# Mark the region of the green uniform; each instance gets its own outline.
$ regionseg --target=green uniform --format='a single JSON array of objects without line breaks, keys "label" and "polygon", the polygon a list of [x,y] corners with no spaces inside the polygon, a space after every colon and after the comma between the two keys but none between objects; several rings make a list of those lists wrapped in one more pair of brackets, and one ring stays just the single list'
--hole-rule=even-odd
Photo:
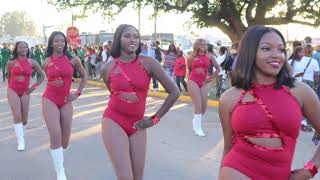
[{"label": "green uniform", "polygon": [[83,50],[82,49],[78,51],[78,56],[81,61],[81,62],[84,67],[84,58],[85,60],[84,55],[85,54]]},{"label": "green uniform", "polygon": [[29,55],[31,59],[35,59],[35,56],[34,51],[30,51],[30,54]]},{"label": "green uniform", "polygon": [[[1,51],[1,47],[0,49],[0,66],[2,63],[2,58]],[[0,67],[1,69],[1,65]]]},{"label": "green uniform", "polygon": [[2,55],[1,65],[3,76],[3,81],[5,81],[6,70],[6,66],[10,57],[11,57],[11,50],[7,48],[3,48],[2,50],[1,48],[1,57]]},{"label": "green uniform", "polygon": [[42,51],[40,50],[35,50],[34,53],[35,58],[34,56],[34,58],[38,63],[41,67],[42,63],[44,55]]}]

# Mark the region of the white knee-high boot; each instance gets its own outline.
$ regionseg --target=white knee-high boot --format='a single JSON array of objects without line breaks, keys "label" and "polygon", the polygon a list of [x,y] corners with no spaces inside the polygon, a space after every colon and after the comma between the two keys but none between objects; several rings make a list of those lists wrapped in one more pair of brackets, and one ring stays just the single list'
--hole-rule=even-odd
[{"label": "white knee-high boot", "polygon": [[194,114],[193,123],[193,128],[195,132],[195,134],[202,137],[206,135],[205,134],[202,129],[202,121],[203,115],[201,114]]},{"label": "white knee-high boot", "polygon": [[194,114],[194,116],[192,120],[192,128],[195,133],[196,131],[196,116],[199,114]]},{"label": "white knee-high boot", "polygon": [[64,169],[64,164],[63,166],[64,160],[63,150],[61,146],[60,148],[56,149],[51,149],[50,151],[53,162],[57,176],[57,180],[67,180]]},{"label": "white knee-high boot", "polygon": [[22,123],[17,123],[19,124],[14,124],[14,129],[16,134],[18,145],[17,149],[18,151],[22,151],[25,150],[24,132]]}]

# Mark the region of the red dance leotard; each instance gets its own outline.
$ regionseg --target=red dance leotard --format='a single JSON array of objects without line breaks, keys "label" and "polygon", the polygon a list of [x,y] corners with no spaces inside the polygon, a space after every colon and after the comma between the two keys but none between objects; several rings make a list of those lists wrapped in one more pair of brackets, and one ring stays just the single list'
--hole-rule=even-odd
[{"label": "red dance leotard", "polygon": [[[111,119],[121,126],[128,136],[129,136],[136,132],[137,130],[133,128],[134,123],[138,121],[143,119],[145,111],[146,104],[146,100],[150,82],[150,77],[147,72],[143,66],[138,56],[134,61],[127,63],[122,63],[119,59],[115,59],[116,65],[112,69],[109,76],[111,92],[110,99],[107,107],[105,110],[103,117],[106,118]],[[130,101],[123,97],[120,96],[126,94],[134,94],[138,97],[138,101]]]},{"label": "red dance leotard", "polygon": [[[233,133],[233,142],[231,150],[228,153],[223,160],[223,166],[235,169],[246,175],[254,180],[268,180],[272,179],[279,180],[286,180],[290,179],[292,158],[295,150],[296,140],[299,134],[301,120],[302,116],[301,107],[293,95],[292,95],[287,87],[283,86],[279,89],[275,89],[273,85],[253,85],[248,91],[244,91],[238,103],[232,111],[231,121]],[[247,139],[250,138],[279,138],[282,142],[282,147],[276,148],[256,145]],[[247,93],[249,93],[256,99],[251,102],[242,102],[242,98]]]},{"label": "red dance leotard", "polygon": [[[21,60],[17,58],[18,59],[15,59],[12,68],[11,66],[10,75],[9,88],[16,92],[19,97],[20,95],[20,97],[27,91],[29,87],[30,79],[32,72],[32,67],[30,64],[30,63],[29,59],[23,60]],[[24,77],[24,80],[20,80],[19,77]]]},{"label": "red dance leotard", "polygon": [[[193,81],[201,88],[204,84],[207,77],[209,66],[210,68],[210,61],[208,56],[206,55],[202,55],[200,56],[196,56],[192,61],[191,70],[189,80],[191,80]],[[202,70],[199,69],[201,68]]]},{"label": "red dance leotard", "polygon": [[[70,94],[70,90],[72,82],[73,72],[74,71],[73,66],[71,62],[68,58],[67,56],[63,55],[64,56],[60,56],[56,57],[52,56],[49,58],[48,63],[45,70],[48,80],[47,86],[43,95],[43,96],[51,101],[56,104],[59,109],[62,108],[65,103],[64,101],[66,97]],[[62,80],[63,84],[59,85],[55,84],[56,79],[57,80]]]}]

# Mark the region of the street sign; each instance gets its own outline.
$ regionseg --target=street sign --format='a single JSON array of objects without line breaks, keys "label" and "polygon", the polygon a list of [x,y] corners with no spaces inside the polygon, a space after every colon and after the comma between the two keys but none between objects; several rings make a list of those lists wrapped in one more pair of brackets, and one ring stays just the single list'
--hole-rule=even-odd
[{"label": "street sign", "polygon": [[80,45],[81,45],[81,40],[77,38],[75,39],[67,38],[67,44]]},{"label": "street sign", "polygon": [[71,39],[77,39],[79,36],[79,30],[75,27],[68,27],[67,32],[67,36]]}]

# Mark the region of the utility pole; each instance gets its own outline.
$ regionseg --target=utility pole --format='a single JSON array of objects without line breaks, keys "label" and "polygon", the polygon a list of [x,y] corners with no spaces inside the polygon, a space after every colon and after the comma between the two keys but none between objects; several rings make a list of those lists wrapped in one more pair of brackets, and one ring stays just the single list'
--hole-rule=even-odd
[{"label": "utility pole", "polygon": [[158,8],[156,5],[154,8],[154,33],[153,37],[154,41],[157,40],[157,22]]},{"label": "utility pole", "polygon": [[138,30],[140,33],[141,28],[140,30],[141,26],[141,1],[140,0],[137,2],[138,14]]},{"label": "utility pole", "polygon": [[71,21],[72,19],[71,23],[71,27],[73,27],[74,23],[74,16],[72,12]]}]

